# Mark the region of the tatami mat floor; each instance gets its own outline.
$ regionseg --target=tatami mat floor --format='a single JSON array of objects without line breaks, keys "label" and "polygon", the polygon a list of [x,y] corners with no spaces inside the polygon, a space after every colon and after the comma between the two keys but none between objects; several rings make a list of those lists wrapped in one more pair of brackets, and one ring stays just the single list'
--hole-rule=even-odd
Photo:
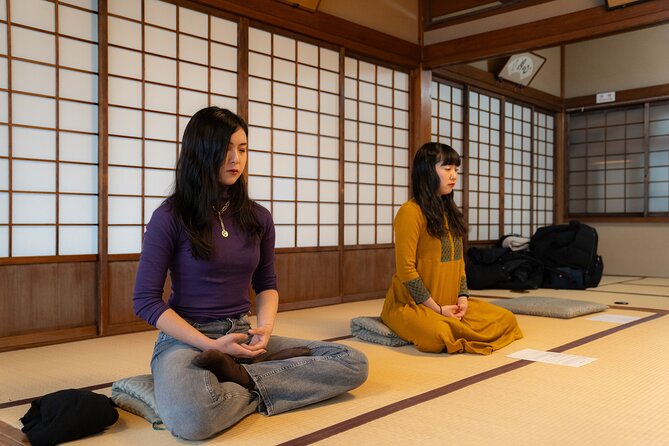
[{"label": "tatami mat floor", "polygon": [[[174,439],[168,432],[153,430],[147,421],[121,410],[120,420],[103,433],[71,443],[78,445],[140,445],[144,446],[180,444],[235,445],[313,444],[344,445],[352,444],[569,445],[669,445],[669,387],[666,375],[669,353],[669,279],[636,277],[606,276],[597,288],[581,291],[539,289],[522,295],[506,290],[474,291],[473,295],[487,299],[517,297],[521,295],[562,297],[595,301],[609,305],[608,314],[641,317],[637,322],[622,325],[592,320],[589,315],[567,320],[518,315],[525,337],[490,356],[423,354],[411,347],[389,348],[350,338],[350,321],[353,317],[379,315],[382,299],[280,313],[275,334],[315,339],[338,339],[363,351],[370,360],[370,377],[362,387],[331,401],[273,417],[253,415],[218,436],[204,442],[187,442]],[[21,444],[13,439],[31,399],[63,388],[92,388],[108,396],[110,383],[118,378],[150,372],[148,363],[156,333],[152,331],[0,353],[0,425],[0,445]],[[596,358],[595,362],[576,368],[518,360],[506,356],[526,348],[557,351]]]}]

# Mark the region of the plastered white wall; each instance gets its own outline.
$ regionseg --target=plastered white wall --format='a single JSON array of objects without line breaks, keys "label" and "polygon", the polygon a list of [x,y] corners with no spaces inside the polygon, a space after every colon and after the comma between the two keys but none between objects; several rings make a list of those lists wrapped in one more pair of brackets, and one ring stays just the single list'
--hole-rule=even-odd
[{"label": "plastered white wall", "polygon": [[616,91],[660,85],[669,83],[669,24],[654,27],[568,45],[565,49],[565,97],[569,98],[595,94],[599,92]]},{"label": "plastered white wall", "polygon": [[326,13],[411,42],[418,43],[418,0],[321,0],[319,4],[319,11]]},{"label": "plastered white wall", "polygon": [[651,276],[656,277],[669,277],[669,223],[599,223],[587,223],[597,230],[599,238],[598,254],[602,256],[604,264],[604,274],[609,275]]}]

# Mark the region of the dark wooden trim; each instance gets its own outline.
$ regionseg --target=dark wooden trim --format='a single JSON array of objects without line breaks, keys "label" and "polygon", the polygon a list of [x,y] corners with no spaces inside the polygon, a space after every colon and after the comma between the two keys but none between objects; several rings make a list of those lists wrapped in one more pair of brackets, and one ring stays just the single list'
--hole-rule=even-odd
[{"label": "dark wooden trim", "polygon": [[294,32],[345,47],[353,52],[381,59],[405,67],[412,68],[418,66],[421,52],[419,45],[398,38],[319,11],[313,12],[297,9],[285,4],[268,0],[246,0],[242,2],[230,0],[194,0],[188,3],[200,4],[236,14]]},{"label": "dark wooden trim", "polygon": [[[13,122],[13,94],[10,93],[12,89],[13,82],[12,71],[12,62],[13,58],[12,51],[12,41],[11,2],[6,2],[5,22],[6,24],[6,49],[7,67],[7,100],[8,142],[8,147],[13,147],[13,131],[11,131]],[[8,188],[8,213],[7,217],[8,221],[8,248],[7,252],[10,259],[13,254],[13,242],[11,237],[13,217],[13,191],[11,186],[13,183],[13,150],[8,150],[7,162],[8,164],[7,178]]]},{"label": "dark wooden trim", "polygon": [[89,255],[72,255],[50,256],[38,256],[12,257],[0,258],[0,266],[5,265],[32,265],[39,264],[62,263],[89,262],[94,262],[98,260],[98,255],[91,254]]},{"label": "dark wooden trim", "polygon": [[117,323],[112,323],[108,324],[107,329],[104,335],[109,336],[130,333],[155,330],[154,328],[147,323],[143,321],[135,321],[137,322]]},{"label": "dark wooden trim", "polygon": [[128,254],[112,254],[108,255],[108,259],[109,263],[115,262],[132,261],[138,261],[140,257],[140,253],[132,253]]},{"label": "dark wooden trim", "polygon": [[[429,31],[453,25],[509,12],[523,8],[549,2],[550,0],[525,0],[521,2],[503,3],[480,11],[454,18],[438,20],[433,19],[446,14],[452,11],[445,8],[445,5],[459,3],[457,2],[449,2],[430,0],[422,0],[421,4],[427,4],[425,7],[426,11],[425,20],[420,23],[425,23],[425,31]],[[455,10],[462,9],[457,6]]]},{"label": "dark wooden trim", "polygon": [[[624,216],[622,215],[610,217],[605,215],[581,214],[568,214],[569,219],[577,219],[583,222],[619,223],[669,223],[669,216],[645,216],[641,215],[635,216]],[[565,215],[565,221],[568,219]]]},{"label": "dark wooden trim", "polygon": [[[238,21],[238,32],[237,53],[238,57],[237,74],[237,114],[248,123],[249,81],[249,41],[248,37],[249,29],[249,22],[245,18]],[[245,168],[245,172],[248,176],[248,164]]]},{"label": "dark wooden trim", "polygon": [[92,325],[82,327],[45,331],[34,333],[10,336],[0,337],[0,352],[19,349],[53,344],[93,338],[98,335],[96,326]]},{"label": "dark wooden trim", "polygon": [[[344,271],[345,221],[345,183],[346,147],[345,135],[346,121],[346,98],[344,93],[346,80],[345,68],[346,60],[346,52],[344,48],[340,48],[339,51],[339,97],[338,101],[339,111],[339,117],[338,128],[340,137],[339,140],[339,187],[338,196],[339,200],[338,207],[338,246],[336,247],[339,256],[338,261],[338,268],[339,272]],[[338,295],[342,295],[344,288],[344,275],[340,273],[338,283]]]},{"label": "dark wooden trim", "polygon": [[495,74],[487,72],[466,64],[462,64],[436,69],[433,73],[438,77],[442,77],[447,79],[479,88],[484,89],[489,92],[505,96],[517,100],[528,103],[553,112],[558,112],[563,109],[564,103],[562,99],[550,94],[530,87],[520,88],[510,83],[497,80]]},{"label": "dark wooden trim", "polygon": [[605,6],[601,6],[525,24],[428,45],[423,48],[423,64],[429,68],[487,59],[496,56],[509,55],[515,52],[538,49],[595,38],[669,22],[669,2],[641,2],[631,7],[607,11]]},{"label": "dark wooden trim", "polygon": [[[194,0],[161,0],[161,1],[179,6],[206,14],[215,16],[224,19],[237,22],[239,21],[239,17],[235,14],[230,13],[211,6],[210,5],[211,2]],[[121,17],[127,20],[127,17]]]},{"label": "dark wooden trim", "polygon": [[418,22],[418,44],[422,51],[424,44],[424,37],[426,29],[427,24],[429,19],[428,7],[427,2],[430,0],[418,0],[417,20]]},{"label": "dark wooden trim", "polygon": [[555,114],[554,139],[554,156],[553,160],[554,172],[554,177],[553,224],[557,224],[566,221],[566,211],[567,207],[566,188],[567,167],[566,160],[566,145],[567,137],[566,114],[562,111]]},{"label": "dark wooden trim", "polygon": [[98,328],[100,335],[105,333],[109,318],[109,272],[108,263],[109,259],[108,252],[108,112],[109,108],[108,91],[108,0],[100,0],[98,6],[98,127],[99,131],[98,142],[98,249],[97,276],[97,292],[96,300],[97,308]]},{"label": "dark wooden trim", "polygon": [[643,145],[645,149],[644,158],[644,217],[648,217],[650,208],[649,204],[650,198],[650,141],[650,104],[647,102],[643,104],[644,110],[644,141]]},{"label": "dark wooden trim", "polygon": [[645,87],[633,89],[616,91],[616,101],[603,104],[596,104],[596,95],[589,95],[565,99],[565,107],[566,111],[574,111],[580,109],[586,109],[615,107],[623,104],[650,101],[654,101],[669,98],[669,84],[663,84],[649,87]]},{"label": "dark wooden trim", "polygon": [[307,300],[302,300],[298,302],[294,302],[282,303],[279,304],[279,311],[287,311],[310,308],[343,303],[341,299],[338,295],[333,297],[323,298]]},{"label": "dark wooden trim", "polygon": [[365,245],[345,245],[344,248],[345,251],[361,251],[378,250],[383,249],[394,248],[394,244],[377,244],[375,245],[369,244]]},{"label": "dark wooden trim", "polygon": [[419,149],[421,145],[431,140],[431,121],[432,115],[430,91],[432,78],[432,73],[419,67],[411,71],[410,76],[410,102],[413,112],[410,118],[410,135],[409,148],[410,160],[413,159],[413,155]]},{"label": "dark wooden trim", "polygon": [[[387,290],[383,289],[385,290],[379,291],[365,292],[363,293],[347,294],[342,297],[342,302],[346,303],[347,302],[353,302],[369,300],[378,299],[384,298],[386,294]],[[389,275],[388,286],[390,285],[390,277]]]},{"label": "dark wooden trim", "polygon": [[275,251],[278,254],[302,253],[313,252],[335,252],[339,251],[338,246],[331,245],[333,246],[309,247],[298,247],[276,248]]}]

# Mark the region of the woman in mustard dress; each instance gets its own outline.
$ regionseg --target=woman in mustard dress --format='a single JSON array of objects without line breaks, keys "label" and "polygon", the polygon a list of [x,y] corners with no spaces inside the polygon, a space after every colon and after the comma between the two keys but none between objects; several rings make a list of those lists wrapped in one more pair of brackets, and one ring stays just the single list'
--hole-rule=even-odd
[{"label": "woman in mustard dress", "polygon": [[457,180],[460,157],[450,146],[438,143],[427,143],[421,147],[414,158],[412,175],[413,199],[402,205],[394,221],[396,270],[386,296],[381,316],[384,323],[402,338],[414,344],[420,351],[457,353],[462,352],[488,354],[507,345],[523,336],[513,313],[496,305],[468,297],[462,241],[466,233],[464,218],[454,201],[452,193]]}]

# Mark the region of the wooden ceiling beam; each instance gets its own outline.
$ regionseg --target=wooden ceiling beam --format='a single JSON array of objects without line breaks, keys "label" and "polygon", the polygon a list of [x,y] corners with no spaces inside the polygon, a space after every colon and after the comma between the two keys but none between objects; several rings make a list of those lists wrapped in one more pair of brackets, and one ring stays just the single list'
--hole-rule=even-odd
[{"label": "wooden ceiling beam", "polygon": [[443,42],[427,45],[423,48],[423,64],[426,69],[474,61],[511,54],[522,51],[551,47],[642,28],[669,22],[669,1],[659,1],[657,2],[645,2],[621,9],[609,10],[602,6],[547,19]]},{"label": "wooden ceiling beam", "polygon": [[[451,0],[449,3],[442,0],[422,0],[426,5],[427,12],[425,26],[425,30],[431,30],[479,19],[512,11],[516,11],[554,0],[503,0],[495,1],[491,0],[473,1]],[[466,10],[472,10],[469,14]]]},{"label": "wooden ceiling beam", "polygon": [[272,0],[246,0],[242,2],[231,0],[190,0],[189,3],[201,5],[206,8],[219,10],[245,17],[252,21],[257,21],[344,47],[357,54],[375,59],[380,59],[396,65],[408,68],[414,68],[419,66],[421,53],[419,45],[407,41],[319,11],[311,12]]}]

